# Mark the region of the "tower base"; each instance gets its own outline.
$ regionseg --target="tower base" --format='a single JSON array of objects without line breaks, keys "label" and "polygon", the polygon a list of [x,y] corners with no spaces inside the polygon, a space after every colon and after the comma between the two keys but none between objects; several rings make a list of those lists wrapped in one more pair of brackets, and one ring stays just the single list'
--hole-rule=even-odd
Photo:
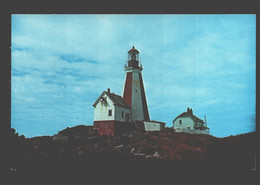
[{"label": "tower base", "polygon": [[94,128],[98,131],[99,135],[103,135],[112,136],[130,132],[134,131],[138,131],[142,132],[147,131],[160,131],[164,129],[165,127],[165,123],[156,121],[145,121],[127,122],[123,122],[111,120],[106,120],[108,121],[94,121]]}]

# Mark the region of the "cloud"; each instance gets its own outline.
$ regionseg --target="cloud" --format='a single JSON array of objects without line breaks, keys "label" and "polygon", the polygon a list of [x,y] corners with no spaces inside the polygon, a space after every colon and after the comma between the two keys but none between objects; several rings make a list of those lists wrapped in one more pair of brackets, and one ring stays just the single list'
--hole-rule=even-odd
[{"label": "cloud", "polygon": [[66,55],[61,55],[60,58],[62,60],[64,60],[70,63],[77,62],[85,62],[83,61],[87,62],[92,63],[97,63],[97,61],[92,60],[88,60],[82,57],[74,55],[70,55],[64,54]]},{"label": "cloud", "polygon": [[66,84],[65,84],[61,82],[56,82],[51,80],[47,80],[43,83],[46,84],[54,84],[60,86],[66,87]]},{"label": "cloud", "polygon": [[29,72],[28,72],[17,70],[13,68],[12,71],[12,76],[24,76],[30,74]]},{"label": "cloud", "polygon": [[11,48],[13,52],[14,51],[17,51],[24,52],[22,51],[31,52],[33,51],[32,48],[28,47],[21,47],[15,46]]}]

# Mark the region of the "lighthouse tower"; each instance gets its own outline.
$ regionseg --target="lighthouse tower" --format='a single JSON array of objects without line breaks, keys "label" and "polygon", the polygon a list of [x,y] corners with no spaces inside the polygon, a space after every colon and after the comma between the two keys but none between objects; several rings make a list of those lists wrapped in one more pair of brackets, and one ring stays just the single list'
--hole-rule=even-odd
[{"label": "lighthouse tower", "polygon": [[123,93],[123,98],[128,104],[131,108],[131,118],[132,122],[139,121],[149,121],[150,119],[147,104],[144,87],[143,83],[142,74],[141,72],[143,68],[139,62],[139,52],[133,45],[133,48],[128,51],[128,61],[126,65],[125,66],[126,75]]}]

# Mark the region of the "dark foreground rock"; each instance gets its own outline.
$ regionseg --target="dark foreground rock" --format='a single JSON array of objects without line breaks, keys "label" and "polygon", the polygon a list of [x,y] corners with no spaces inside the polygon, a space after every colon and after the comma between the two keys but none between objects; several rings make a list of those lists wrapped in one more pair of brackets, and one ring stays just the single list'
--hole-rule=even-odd
[{"label": "dark foreground rock", "polygon": [[255,177],[255,165],[256,143],[255,133],[250,133],[231,137],[221,138],[205,135],[194,135],[182,133],[174,133],[170,128],[160,132],[151,132],[133,131],[112,137],[103,136],[99,136],[93,127],[81,125],[76,127],[64,129],[54,136],[48,136],[29,138],[23,136],[19,136],[12,130],[11,134],[12,142],[12,154],[8,179],[8,184],[44,185],[55,184],[70,185],[91,184],[132,184],[151,184],[175,184],[179,185],[184,184],[198,184],[203,185],[218,184],[228,184],[232,185],[245,184],[256,184]]}]

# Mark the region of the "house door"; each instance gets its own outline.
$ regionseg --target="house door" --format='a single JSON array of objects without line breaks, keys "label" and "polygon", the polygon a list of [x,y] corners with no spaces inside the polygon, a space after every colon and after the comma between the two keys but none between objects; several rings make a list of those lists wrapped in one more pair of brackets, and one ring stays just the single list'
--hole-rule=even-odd
[{"label": "house door", "polygon": [[126,113],[125,118],[127,123],[128,121],[129,123],[129,117],[130,117],[129,113]]}]

